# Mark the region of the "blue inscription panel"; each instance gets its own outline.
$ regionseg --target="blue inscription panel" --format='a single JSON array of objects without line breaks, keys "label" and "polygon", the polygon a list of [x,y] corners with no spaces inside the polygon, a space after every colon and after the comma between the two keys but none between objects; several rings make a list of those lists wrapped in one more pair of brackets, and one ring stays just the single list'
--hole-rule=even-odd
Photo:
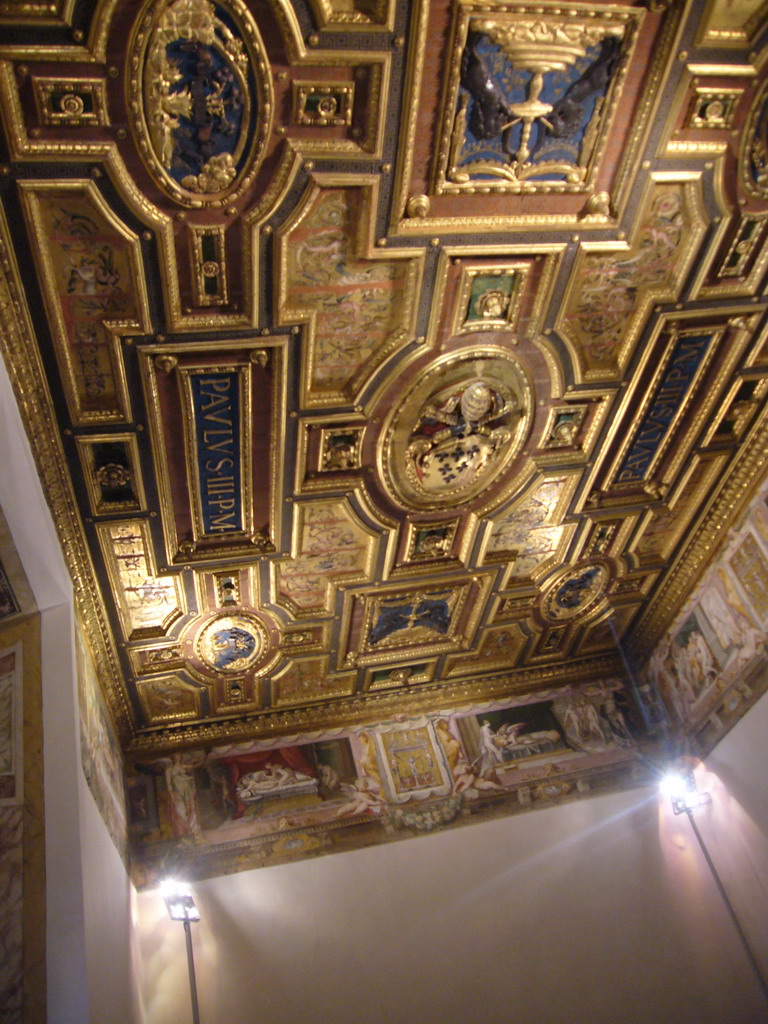
[{"label": "blue inscription panel", "polygon": [[650,407],[630,448],[618,472],[616,483],[628,483],[642,481],[657,451],[666,438],[674,418],[690,387],[712,340],[712,334],[686,335],[680,338],[675,348],[671,359],[658,385]]},{"label": "blue inscription panel", "polygon": [[217,372],[191,375],[190,380],[197,447],[197,471],[204,534],[220,534],[244,531],[241,489],[240,373],[236,372]]}]

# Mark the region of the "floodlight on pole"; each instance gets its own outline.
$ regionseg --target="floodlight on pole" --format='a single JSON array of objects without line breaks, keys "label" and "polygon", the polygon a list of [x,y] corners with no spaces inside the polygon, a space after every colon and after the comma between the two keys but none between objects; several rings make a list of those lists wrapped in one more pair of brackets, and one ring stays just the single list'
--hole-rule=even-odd
[{"label": "floodlight on pole", "polygon": [[662,793],[670,798],[675,815],[686,814],[697,841],[722,900],[727,910],[764,997],[768,1003],[768,985],[744,931],[732,905],[715,866],[694,819],[693,810],[711,803],[711,794],[700,792],[689,759],[682,759],[688,762],[681,766],[674,766],[661,777],[659,787]]},{"label": "floodlight on pole", "polygon": [[200,915],[189,887],[184,883],[170,879],[166,879],[161,884],[161,891],[171,920],[182,921],[184,926],[189,977],[193,1024],[200,1024],[191,930],[191,922],[196,922],[200,920]]}]

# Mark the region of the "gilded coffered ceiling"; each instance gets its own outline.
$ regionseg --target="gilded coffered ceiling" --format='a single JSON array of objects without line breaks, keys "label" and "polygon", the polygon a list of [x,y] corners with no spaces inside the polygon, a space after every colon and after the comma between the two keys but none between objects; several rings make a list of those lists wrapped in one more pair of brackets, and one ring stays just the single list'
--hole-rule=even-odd
[{"label": "gilded coffered ceiling", "polygon": [[[319,825],[387,819],[406,831],[451,822],[468,800],[500,803],[512,785],[488,753],[495,746],[530,782],[518,805],[583,791],[602,777],[628,778],[665,716],[643,666],[758,486],[768,430],[764,283],[768,258],[768,66],[762,4],[651,0],[636,4],[459,0],[153,0],[149,2],[0,0],[0,85],[4,351],[77,591],[79,610],[130,771],[158,776],[172,807],[142,834],[164,841],[216,831],[200,808],[185,823],[179,793],[205,760],[237,823],[273,782],[299,818],[278,828],[277,858],[300,825],[304,853],[329,843]],[[265,748],[294,752],[266,762]]]}]

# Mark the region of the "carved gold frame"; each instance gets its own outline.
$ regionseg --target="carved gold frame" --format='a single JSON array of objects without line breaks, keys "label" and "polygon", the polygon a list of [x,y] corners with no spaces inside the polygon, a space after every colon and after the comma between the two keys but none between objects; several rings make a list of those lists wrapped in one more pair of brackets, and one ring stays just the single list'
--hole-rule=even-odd
[{"label": "carved gold frame", "polygon": [[[282,477],[285,454],[287,364],[285,356],[287,338],[262,337],[255,339],[209,341],[204,352],[209,360],[214,353],[225,363],[232,359],[232,353],[251,353],[258,358],[259,353],[265,350],[274,362],[272,378],[272,407],[270,458],[270,502],[268,539],[242,533],[242,544],[227,549],[227,556],[256,554],[267,540],[277,548],[280,542],[282,501],[278,482]],[[140,353],[140,366],[150,424],[150,437],[157,474],[161,517],[168,564],[192,561],[201,556],[194,552],[180,551],[176,529],[170,477],[167,466],[167,456],[156,375],[164,371],[158,365],[158,358],[171,357],[171,372],[176,372],[173,360],[184,354],[201,356],[199,347],[184,343],[174,344],[161,343],[142,346]],[[217,365],[211,361],[204,363],[198,358],[183,369],[199,368],[211,370]],[[244,509],[250,509],[250,500],[246,492]]]},{"label": "carved gold frame", "polygon": [[[27,180],[19,182],[20,194],[29,228],[37,243],[33,251],[43,286],[43,293],[47,316],[55,343],[55,350],[71,419],[75,425],[89,425],[93,423],[124,422],[131,419],[131,410],[120,342],[120,337],[146,333],[151,327],[139,237],[120,221],[107,204],[92,181],[76,179],[63,181]],[[127,254],[132,273],[135,299],[139,314],[138,318],[118,321],[103,321],[103,326],[111,338],[110,347],[118,407],[113,413],[83,411],[74,383],[75,378],[68,334],[56,286],[56,273],[47,244],[39,197],[82,193],[91,201],[98,212],[130,246]]]},{"label": "carved gold frame", "polygon": [[[199,688],[173,674],[167,673],[154,675],[137,680],[136,686],[142,711],[146,722],[150,727],[168,722],[175,722],[179,720],[194,720],[201,717],[201,693]],[[180,684],[182,688],[190,691],[193,696],[193,708],[184,712],[174,711],[158,714],[152,712],[146,690],[149,683],[164,680]]]},{"label": "carved gold frame", "polygon": [[[91,511],[94,516],[104,516],[122,512],[145,512],[147,507],[143,481],[140,468],[140,461],[137,436],[132,433],[110,433],[81,435],[75,438],[83,470]],[[97,483],[94,479],[94,464],[93,448],[94,444],[120,442],[125,443],[128,455],[131,482],[135,489],[136,500],[125,502],[107,502],[102,497]]]},{"label": "carved gold frame", "polygon": [[[315,174],[295,210],[276,232],[276,255],[274,304],[279,325],[306,324],[302,347],[300,401],[302,408],[313,409],[342,404],[356,404],[365,385],[374,373],[395,353],[402,350],[414,338],[418,296],[423,273],[424,253],[410,248],[392,249],[373,245],[374,214],[378,204],[379,178],[374,175],[347,175]],[[313,388],[315,356],[315,313],[302,305],[292,302],[288,286],[288,248],[291,235],[309,214],[315,201],[323,190],[361,188],[363,192],[363,209],[356,235],[355,258],[365,260],[405,260],[408,265],[403,294],[403,318],[399,327],[382,347],[363,365],[353,372],[347,384],[341,388],[318,391]]]}]

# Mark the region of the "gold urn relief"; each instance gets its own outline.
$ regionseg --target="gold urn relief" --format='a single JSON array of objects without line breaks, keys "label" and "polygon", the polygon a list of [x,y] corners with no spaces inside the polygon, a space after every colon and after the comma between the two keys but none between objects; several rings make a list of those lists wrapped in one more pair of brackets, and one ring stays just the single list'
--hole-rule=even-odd
[{"label": "gold urn relief", "polygon": [[383,478],[398,501],[407,507],[434,509],[465,504],[476,499],[493,484],[519,452],[530,428],[533,406],[532,388],[523,370],[507,351],[486,349],[482,357],[469,354],[452,355],[439,360],[415,381],[385,427],[380,459]]}]

